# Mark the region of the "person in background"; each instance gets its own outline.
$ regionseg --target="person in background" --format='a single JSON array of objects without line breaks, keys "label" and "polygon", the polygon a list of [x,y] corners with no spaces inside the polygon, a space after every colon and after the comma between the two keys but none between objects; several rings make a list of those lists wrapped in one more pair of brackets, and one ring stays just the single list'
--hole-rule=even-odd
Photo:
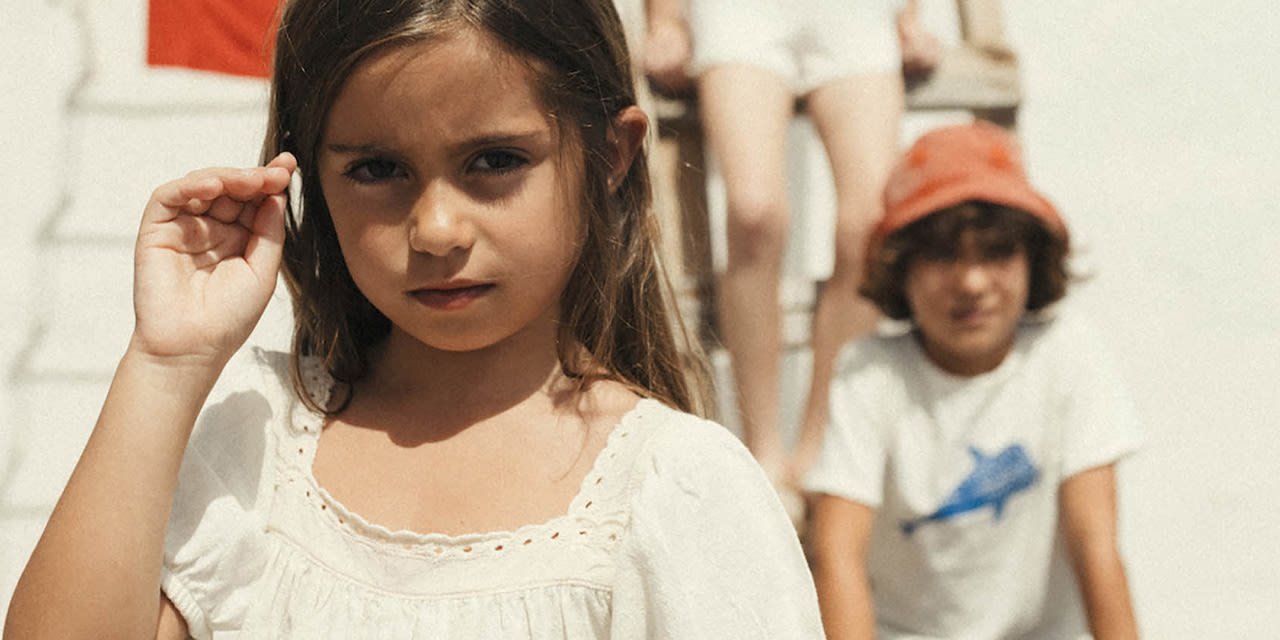
[{"label": "person in background", "polygon": [[916,142],[893,169],[884,192],[885,214],[870,235],[862,293],[891,318],[910,321],[910,331],[900,336],[868,338],[848,346],[839,357],[830,394],[830,422],[819,460],[803,484],[815,497],[810,551],[828,638],[1076,638],[1087,629],[1099,640],[1135,638],[1138,633],[1118,544],[1115,464],[1138,449],[1139,421],[1108,354],[1075,311],[1055,305],[1068,291],[1068,231],[1056,209],[1027,182],[1016,144],[998,126],[979,122],[930,131]]},{"label": "person in background", "polygon": [[[716,294],[719,334],[731,358],[744,440],[784,495],[795,499],[801,475],[812,462],[822,437],[832,362],[841,344],[871,331],[878,319],[874,307],[857,296],[867,230],[880,214],[879,193],[896,152],[903,102],[903,72],[926,73],[938,63],[938,41],[920,27],[914,0],[899,9],[892,0],[845,2],[834,0],[688,0],[649,0],[645,66],[655,83],[676,91],[695,84],[701,120],[711,154],[724,179],[727,207],[727,263]],[[787,451],[779,423],[779,374],[782,351],[781,314],[777,296],[790,217],[785,166],[787,130],[798,99],[815,126],[827,152],[836,186],[835,261],[832,275],[821,287],[813,313],[811,339],[813,362],[811,384],[794,447]]]}]

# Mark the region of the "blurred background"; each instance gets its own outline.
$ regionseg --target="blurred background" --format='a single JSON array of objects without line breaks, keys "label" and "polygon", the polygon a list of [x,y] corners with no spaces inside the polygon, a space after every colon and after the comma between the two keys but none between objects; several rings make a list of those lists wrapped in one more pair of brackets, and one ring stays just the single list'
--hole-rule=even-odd
[{"label": "blurred background", "polygon": [[[1197,0],[1158,4],[1103,0],[1057,3],[1008,0],[1003,6],[1004,38],[1017,56],[1021,93],[1018,124],[1032,179],[1061,208],[1075,233],[1078,269],[1093,276],[1069,296],[1093,318],[1118,360],[1146,422],[1148,445],[1121,470],[1122,540],[1140,624],[1149,638],[1280,638],[1280,257],[1280,133],[1276,105],[1280,103],[1280,12],[1272,0]],[[254,163],[265,120],[265,84],[257,79],[146,66],[147,6],[140,0],[57,1],[8,4],[0,27],[0,194],[0,417],[0,601],[6,609],[11,590],[95,420],[110,375],[131,331],[130,248],[141,208],[156,185],[202,165]],[[958,39],[955,1],[919,0],[924,23],[949,45]],[[287,346],[287,304],[282,288],[252,341]],[[965,113],[911,113],[902,131],[904,145],[930,125],[967,117]],[[792,141],[799,159],[821,151],[800,124]],[[798,255],[822,254],[797,233]],[[822,183],[821,170],[793,178],[797,183]],[[808,266],[793,266],[799,283]],[[822,202],[819,187],[805,201]]]}]

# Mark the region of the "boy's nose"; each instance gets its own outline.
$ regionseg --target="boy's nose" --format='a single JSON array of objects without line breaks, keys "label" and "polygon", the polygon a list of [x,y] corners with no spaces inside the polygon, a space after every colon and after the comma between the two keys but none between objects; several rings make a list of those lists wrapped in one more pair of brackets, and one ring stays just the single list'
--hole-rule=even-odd
[{"label": "boy's nose", "polygon": [[408,231],[410,247],[417,252],[443,257],[456,250],[468,250],[474,243],[475,231],[465,211],[465,205],[452,195],[448,186],[430,185],[419,197],[413,208]]},{"label": "boy's nose", "polygon": [[988,265],[981,261],[961,261],[956,264],[956,285],[962,292],[969,293],[981,292],[986,286],[989,280]]}]

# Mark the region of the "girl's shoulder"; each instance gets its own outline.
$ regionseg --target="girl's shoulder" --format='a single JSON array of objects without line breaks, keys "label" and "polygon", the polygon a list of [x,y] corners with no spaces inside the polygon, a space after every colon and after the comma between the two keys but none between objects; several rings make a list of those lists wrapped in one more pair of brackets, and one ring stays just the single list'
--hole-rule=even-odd
[{"label": "girl's shoulder", "polygon": [[[262,498],[259,483],[269,474],[271,454],[282,439],[287,439],[290,425],[299,424],[300,413],[307,413],[305,406],[299,399],[292,382],[290,354],[258,348],[246,348],[237,353],[227,365],[201,411],[186,450],[184,465],[189,468],[207,468],[205,480],[226,483],[239,500],[252,503]],[[318,379],[316,389],[327,391]]]},{"label": "girl's shoulder", "polygon": [[237,352],[224,368],[206,403],[206,409],[211,406],[250,393],[254,393],[275,404],[290,400],[293,395],[290,368],[290,354],[257,347],[246,347]]},{"label": "girl's shoulder", "polygon": [[644,485],[656,482],[683,485],[700,477],[728,479],[746,473],[754,475],[758,468],[752,456],[737,436],[719,423],[673,408],[653,398],[640,401],[622,422],[613,437],[633,440],[631,448],[630,483],[633,491],[647,490]]},{"label": "girl's shoulder", "polygon": [[648,398],[640,400],[624,421],[630,423],[630,429],[640,434],[648,449],[655,451],[670,447],[687,446],[737,449],[742,446],[736,436],[718,423],[672,407],[659,400]]},{"label": "girl's shoulder", "polygon": [[293,391],[289,354],[256,348],[241,349],[225,367],[198,418],[184,455],[168,523],[161,581],[163,592],[178,606],[196,636],[217,620],[235,619],[251,605],[256,573],[224,572],[223,568],[262,565],[267,554],[264,533],[273,497],[278,468],[276,451],[299,403]]},{"label": "girl's shoulder", "polygon": [[293,354],[256,347],[247,347],[240,350],[227,364],[205,403],[202,420],[217,418],[211,412],[228,410],[247,405],[265,406],[285,418],[290,413],[306,407],[299,396],[300,392],[306,393],[319,406],[325,406],[334,383],[316,357],[302,357],[298,365],[300,388],[294,384]]}]

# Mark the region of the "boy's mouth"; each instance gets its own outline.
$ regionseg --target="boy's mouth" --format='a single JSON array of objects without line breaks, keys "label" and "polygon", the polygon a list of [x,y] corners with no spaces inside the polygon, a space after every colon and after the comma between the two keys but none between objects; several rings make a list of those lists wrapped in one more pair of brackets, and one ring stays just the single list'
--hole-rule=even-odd
[{"label": "boy's mouth", "polygon": [[984,324],[990,315],[987,311],[979,307],[962,307],[964,308],[955,309],[950,313],[952,321],[965,326],[974,326]]}]

